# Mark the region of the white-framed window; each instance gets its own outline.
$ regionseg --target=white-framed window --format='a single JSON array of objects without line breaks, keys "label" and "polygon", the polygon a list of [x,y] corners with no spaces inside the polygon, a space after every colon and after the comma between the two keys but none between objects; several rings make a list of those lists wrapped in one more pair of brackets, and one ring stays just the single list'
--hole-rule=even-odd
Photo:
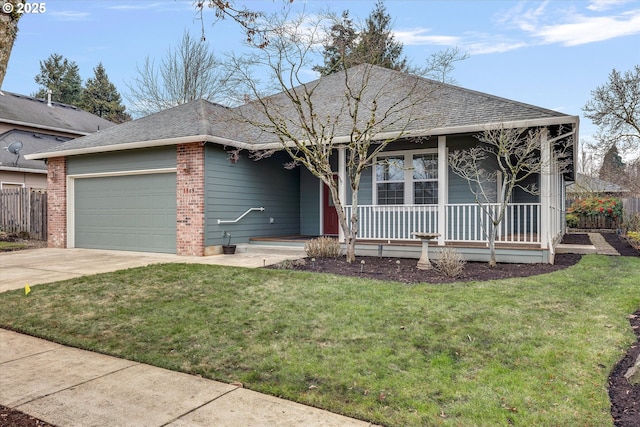
[{"label": "white-framed window", "polygon": [[20,188],[24,188],[25,186],[25,184],[23,183],[9,182],[0,182],[0,189],[5,189]]},{"label": "white-framed window", "polygon": [[375,166],[374,199],[376,204],[381,205],[424,204],[438,204],[438,161],[437,150],[422,150],[418,152],[414,151],[387,153],[377,156]]}]

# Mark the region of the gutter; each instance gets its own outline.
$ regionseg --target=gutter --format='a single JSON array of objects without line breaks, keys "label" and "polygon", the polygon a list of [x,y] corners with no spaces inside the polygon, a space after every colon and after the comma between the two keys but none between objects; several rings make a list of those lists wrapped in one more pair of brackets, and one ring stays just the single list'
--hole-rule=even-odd
[{"label": "gutter", "polygon": [[47,130],[63,133],[70,134],[85,136],[92,134],[94,132],[85,132],[71,129],[59,128],[30,123],[12,120],[2,119],[0,122],[14,125],[23,126],[31,129],[32,128]]},{"label": "gutter", "polygon": [[[275,142],[260,144],[252,144],[222,137],[205,134],[181,137],[124,143],[108,145],[29,154],[23,157],[28,160],[32,160],[88,154],[135,149],[156,147],[199,142],[209,142],[247,150],[277,149],[282,147],[281,142]],[[579,116],[563,116],[558,117],[507,122],[500,122],[452,127],[446,127],[405,131],[385,132],[374,135],[373,140],[403,137],[433,136],[462,133],[481,132],[490,129],[497,129],[503,127],[513,128],[546,126],[570,123],[579,124]],[[341,144],[347,144],[350,140],[349,136],[333,138],[334,143]]]}]

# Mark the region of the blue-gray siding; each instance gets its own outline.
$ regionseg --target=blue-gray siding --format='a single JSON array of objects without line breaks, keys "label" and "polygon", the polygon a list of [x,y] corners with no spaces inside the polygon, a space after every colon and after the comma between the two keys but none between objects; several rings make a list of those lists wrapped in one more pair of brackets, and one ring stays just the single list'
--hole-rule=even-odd
[{"label": "blue-gray siding", "polygon": [[[205,199],[205,246],[211,246],[227,243],[222,234],[226,231],[231,233],[231,243],[242,243],[253,237],[283,236],[300,234],[300,172],[298,168],[290,170],[284,168],[287,157],[278,153],[269,158],[258,161],[253,160],[242,154],[237,163],[231,163],[222,147],[215,145],[206,145],[205,160]],[[265,212],[254,211],[235,224],[218,224],[217,220],[234,220],[250,208],[265,207]]]}]

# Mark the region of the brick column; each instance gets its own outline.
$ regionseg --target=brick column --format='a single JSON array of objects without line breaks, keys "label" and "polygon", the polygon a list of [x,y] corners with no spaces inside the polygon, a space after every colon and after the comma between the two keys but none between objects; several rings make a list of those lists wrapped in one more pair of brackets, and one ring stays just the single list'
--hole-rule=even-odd
[{"label": "brick column", "polygon": [[205,226],[204,222],[205,210],[204,177],[205,173],[204,166],[204,158],[205,152],[203,143],[177,144],[177,255],[204,256]]},{"label": "brick column", "polygon": [[53,248],[67,248],[67,175],[66,160],[64,157],[48,158],[48,172],[47,176],[48,186],[47,192],[48,216],[48,247]]}]

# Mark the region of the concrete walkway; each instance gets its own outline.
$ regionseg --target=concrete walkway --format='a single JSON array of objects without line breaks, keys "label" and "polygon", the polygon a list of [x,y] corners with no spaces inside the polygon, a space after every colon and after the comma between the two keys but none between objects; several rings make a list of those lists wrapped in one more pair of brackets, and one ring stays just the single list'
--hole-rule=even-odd
[{"label": "concrete walkway", "polygon": [[194,263],[246,267],[252,268],[275,264],[288,259],[301,258],[305,256],[304,250],[286,248],[267,248],[258,252],[247,252],[230,255],[216,255],[204,257],[190,256],[180,256],[172,254],[72,248],[68,249],[58,249],[48,248],[0,253],[0,292],[15,289],[23,288],[26,284],[33,285],[80,277],[86,275],[108,272],[160,263]]},{"label": "concrete walkway", "polygon": [[614,256],[620,256],[616,249],[611,246],[604,238],[601,233],[587,233],[591,242],[595,248],[597,254],[607,255]]},{"label": "concrete walkway", "polygon": [[597,254],[617,256],[621,255],[604,239],[601,233],[587,233],[590,240],[591,245],[561,244],[556,244],[556,253],[585,254]]},{"label": "concrete walkway", "polygon": [[279,426],[368,427],[368,423],[248,390],[235,385],[226,384],[130,361],[68,347],[0,328],[0,404],[11,407],[60,427],[75,426],[136,426],[213,426],[224,427]]}]

